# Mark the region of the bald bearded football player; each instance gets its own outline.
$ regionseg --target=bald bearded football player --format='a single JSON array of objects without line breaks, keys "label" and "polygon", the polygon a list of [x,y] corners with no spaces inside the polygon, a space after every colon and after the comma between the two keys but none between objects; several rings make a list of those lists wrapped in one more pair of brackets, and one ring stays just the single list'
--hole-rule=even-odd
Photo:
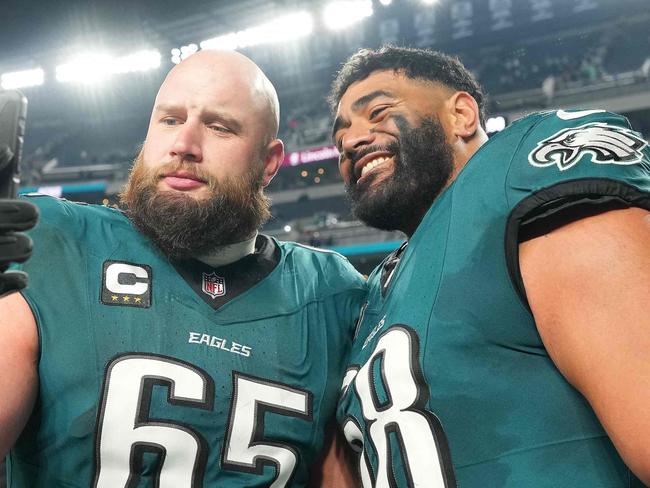
[{"label": "bald bearded football player", "polygon": [[354,324],[365,292],[363,279],[342,256],[274,240],[257,232],[269,215],[269,204],[262,191],[274,176],[283,158],[283,143],[277,139],[279,102],[273,86],[256,65],[240,54],[201,51],[172,69],[158,92],[145,142],[122,197],[126,212],[42,196],[28,198],[41,209],[42,221],[31,234],[35,248],[33,259],[20,268],[30,274],[30,287],[0,299],[0,454],[8,451],[8,487],[93,487],[111,488],[151,486],[162,488],[219,487],[303,487],[317,482],[319,453],[323,449],[326,425],[333,415]]}]

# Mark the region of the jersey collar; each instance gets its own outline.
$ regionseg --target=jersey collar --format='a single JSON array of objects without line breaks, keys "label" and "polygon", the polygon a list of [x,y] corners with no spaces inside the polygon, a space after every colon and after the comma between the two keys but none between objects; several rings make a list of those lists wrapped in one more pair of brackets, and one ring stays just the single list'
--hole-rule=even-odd
[{"label": "jersey collar", "polygon": [[254,252],[226,265],[214,267],[196,259],[173,261],[172,264],[176,270],[198,296],[215,310],[220,308],[256,285],[269,275],[277,266],[281,258],[281,250],[270,237],[259,234],[255,240]]}]

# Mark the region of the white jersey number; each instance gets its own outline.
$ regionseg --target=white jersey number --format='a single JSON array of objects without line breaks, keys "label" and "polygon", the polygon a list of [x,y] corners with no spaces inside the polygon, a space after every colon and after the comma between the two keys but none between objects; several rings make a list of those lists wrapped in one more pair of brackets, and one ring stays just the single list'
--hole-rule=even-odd
[{"label": "white jersey number", "polygon": [[[447,441],[439,419],[425,408],[430,394],[419,363],[419,343],[417,335],[411,328],[396,324],[381,335],[373,352],[356,376],[353,385],[360,401],[368,439],[363,440],[360,428],[349,420],[343,425],[348,442],[362,451],[360,458],[360,468],[365,488],[391,488],[399,486],[394,473],[392,446],[388,439],[391,433],[397,441],[403,474],[409,487],[425,488],[447,488],[455,485]],[[366,442],[371,444],[377,457],[376,480],[372,481],[369,467]],[[384,389],[386,400],[380,399],[376,388],[379,381]],[[380,378],[375,373],[379,368]]]},{"label": "white jersey number", "polygon": [[[147,452],[159,454],[160,461],[155,485],[159,488],[197,488],[202,486],[206,468],[209,446],[203,436],[188,426],[149,418],[151,399],[154,384],[168,387],[168,402],[175,406],[213,410],[215,388],[213,379],[205,372],[190,364],[166,356],[129,354],[114,359],[108,366],[101,400],[96,443],[94,488],[130,487],[137,485],[143,456]],[[264,419],[265,412],[298,417],[308,420],[312,419],[312,393],[233,372],[233,388],[229,427],[226,434],[221,457],[223,469],[261,474],[265,463],[276,466],[276,478],[271,486],[275,488],[285,487],[291,480],[298,460],[298,453],[292,446],[263,441]]]},{"label": "white jersey number", "polygon": [[269,410],[284,414],[311,420],[311,395],[307,392],[288,387],[288,386],[233,372],[233,401],[231,408],[229,426],[224,445],[229,446],[222,451],[222,466],[227,469],[261,474],[265,464],[275,464],[278,475],[270,488],[281,488],[288,485],[294,472],[298,459],[298,452],[291,446],[278,443],[261,442],[264,426],[264,413]]}]

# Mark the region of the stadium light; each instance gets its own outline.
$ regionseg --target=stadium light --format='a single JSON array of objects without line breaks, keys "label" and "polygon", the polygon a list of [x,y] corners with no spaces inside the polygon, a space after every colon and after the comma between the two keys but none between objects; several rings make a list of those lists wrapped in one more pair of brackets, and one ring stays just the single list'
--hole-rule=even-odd
[{"label": "stadium light", "polygon": [[161,55],[159,51],[155,50],[141,50],[128,55],[113,59],[109,69],[111,73],[126,73],[144,71],[158,68],[161,63]]},{"label": "stadium light", "polygon": [[60,82],[67,82],[90,83],[104,80],[115,74],[143,71],[154,69],[160,66],[160,52],[155,50],[142,50],[124,56],[114,57],[104,53],[83,53],[69,62],[56,67],[56,79]]},{"label": "stadium light", "polygon": [[199,43],[201,49],[213,49],[234,50],[238,48],[239,46],[237,33],[230,33],[205,40]]},{"label": "stadium light", "polygon": [[439,2],[437,1],[439,0],[421,0],[421,2],[425,5],[433,5]]},{"label": "stadium light", "polygon": [[97,53],[93,54],[89,53],[85,53],[78,56],[72,60],[56,67],[56,79],[60,82],[69,82],[90,83],[103,80],[109,76],[109,66],[111,59],[109,55]]},{"label": "stadium light", "polygon": [[296,12],[296,13],[285,15],[263,24],[240,31],[226,34],[213,38],[202,41],[200,44],[201,49],[227,49],[231,50],[263,44],[270,44],[284,42],[304,37],[310,34],[313,30],[313,26],[314,22],[311,14],[307,12]]},{"label": "stadium light", "polygon": [[179,64],[181,60],[181,52],[179,48],[175,48],[171,50],[171,59],[172,63],[177,64]]},{"label": "stadium light", "polygon": [[379,0],[380,4],[384,6],[388,6],[392,4],[392,0]]},{"label": "stadium light", "polygon": [[175,48],[171,50],[172,57],[171,58],[172,63],[179,64],[180,62],[198,51],[199,47],[196,44],[192,43],[191,44],[182,46],[179,48]]},{"label": "stadium light", "polygon": [[498,116],[494,117],[491,117],[486,120],[486,132],[490,134],[498,132],[505,129],[507,125],[506,119],[502,116]]},{"label": "stadium light", "polygon": [[338,0],[328,3],[323,12],[323,21],[326,27],[331,30],[340,30],[356,23],[373,14],[372,0]]},{"label": "stadium light", "polygon": [[0,76],[0,85],[4,90],[35,86],[39,86],[43,84],[44,80],[44,70],[40,68],[27,70],[5,73]]}]

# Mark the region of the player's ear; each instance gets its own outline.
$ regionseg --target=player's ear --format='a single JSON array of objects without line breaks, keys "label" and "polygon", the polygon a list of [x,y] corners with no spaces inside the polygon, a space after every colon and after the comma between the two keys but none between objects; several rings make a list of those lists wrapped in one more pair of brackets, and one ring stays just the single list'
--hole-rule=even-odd
[{"label": "player's ear", "polygon": [[477,102],[469,93],[462,91],[458,91],[453,94],[448,101],[449,107],[452,113],[453,123],[452,131],[455,136],[465,139],[468,139],[474,136],[480,126],[479,108]]},{"label": "player's ear", "polygon": [[264,150],[264,168],[263,187],[267,187],[276,174],[280,167],[284,158],[284,147],[283,142],[279,139],[274,139],[270,142],[269,142]]}]

